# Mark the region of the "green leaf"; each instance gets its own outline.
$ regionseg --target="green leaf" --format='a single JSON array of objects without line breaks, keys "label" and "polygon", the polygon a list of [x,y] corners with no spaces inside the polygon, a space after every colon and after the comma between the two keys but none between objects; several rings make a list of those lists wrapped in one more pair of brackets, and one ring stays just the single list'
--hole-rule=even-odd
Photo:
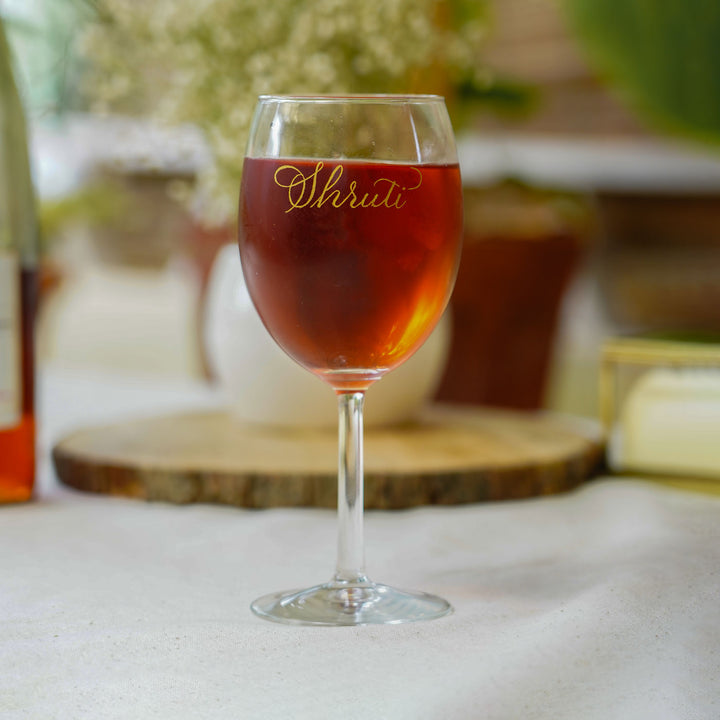
[{"label": "green leaf", "polygon": [[618,88],[640,115],[659,128],[715,143],[720,143],[720,2],[716,0],[563,0],[570,21],[586,51],[590,60],[605,77]]},{"label": "green leaf", "polygon": [[480,84],[469,78],[459,82],[456,87],[457,100],[462,103],[471,103],[483,108],[504,114],[524,115],[529,113],[535,108],[538,98],[538,89],[532,86],[512,80],[494,80],[487,84]]}]

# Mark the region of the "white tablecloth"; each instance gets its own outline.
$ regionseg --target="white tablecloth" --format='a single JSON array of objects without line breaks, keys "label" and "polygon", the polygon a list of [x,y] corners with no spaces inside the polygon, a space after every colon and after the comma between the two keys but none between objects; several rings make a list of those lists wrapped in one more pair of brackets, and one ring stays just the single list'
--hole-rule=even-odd
[{"label": "white tablecloth", "polygon": [[[599,479],[568,495],[527,501],[366,514],[367,569],[376,580],[441,594],[453,602],[455,614],[436,621],[395,626],[348,628],[285,627],[254,618],[247,606],[259,594],[328,580],[334,565],[335,517],[331,511],[304,509],[245,510],[208,506],[174,506],[79,494],[59,487],[45,462],[36,502],[0,508],[0,718],[77,719],[119,718],[277,719],[332,718],[534,720],[715,720],[720,715],[720,499],[628,479]],[[219,401],[215,394],[203,388],[48,372],[43,387],[43,451],[72,426]]]}]

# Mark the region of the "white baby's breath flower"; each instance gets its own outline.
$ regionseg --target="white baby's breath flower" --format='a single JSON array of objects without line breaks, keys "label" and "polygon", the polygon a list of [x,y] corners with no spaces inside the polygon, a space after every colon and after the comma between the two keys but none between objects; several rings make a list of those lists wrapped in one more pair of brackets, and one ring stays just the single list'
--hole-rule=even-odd
[{"label": "white baby's breath flower", "polygon": [[[97,105],[151,114],[170,123],[192,122],[204,131],[213,153],[215,165],[199,179],[206,216],[233,215],[247,133],[258,93],[435,92],[446,88],[429,85],[429,78],[480,77],[484,69],[477,52],[485,30],[485,0],[239,0],[98,0],[98,21],[85,33],[84,47],[96,70],[91,92]],[[448,22],[454,8],[462,10],[463,22],[455,27]]]}]

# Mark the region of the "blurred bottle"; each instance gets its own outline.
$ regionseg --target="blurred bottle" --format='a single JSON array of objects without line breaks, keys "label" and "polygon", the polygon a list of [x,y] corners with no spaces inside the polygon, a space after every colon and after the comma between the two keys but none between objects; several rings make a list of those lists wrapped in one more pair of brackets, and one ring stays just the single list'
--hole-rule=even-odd
[{"label": "blurred bottle", "polygon": [[36,300],[36,255],[38,230],[34,195],[30,172],[25,117],[13,74],[9,49],[3,23],[0,17],[0,502],[28,501],[32,494],[35,475],[34,349],[33,337]]}]

